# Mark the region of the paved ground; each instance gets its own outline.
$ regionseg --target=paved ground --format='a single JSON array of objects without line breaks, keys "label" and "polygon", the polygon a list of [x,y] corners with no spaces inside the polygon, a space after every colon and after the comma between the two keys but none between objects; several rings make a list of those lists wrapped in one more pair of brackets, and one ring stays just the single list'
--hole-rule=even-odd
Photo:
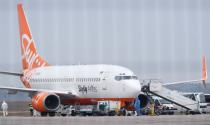
[{"label": "paved ground", "polygon": [[7,118],[0,117],[0,125],[161,125],[165,124],[170,125],[210,125],[210,115],[176,115],[172,116],[155,116],[127,117],[118,116],[110,117],[5,117]]},{"label": "paved ground", "polygon": [[[9,116],[30,116],[29,107],[29,103],[31,102],[23,101],[6,101],[8,105]],[[2,116],[2,111],[0,108],[0,116]],[[0,107],[2,102],[3,101],[0,101]]]}]

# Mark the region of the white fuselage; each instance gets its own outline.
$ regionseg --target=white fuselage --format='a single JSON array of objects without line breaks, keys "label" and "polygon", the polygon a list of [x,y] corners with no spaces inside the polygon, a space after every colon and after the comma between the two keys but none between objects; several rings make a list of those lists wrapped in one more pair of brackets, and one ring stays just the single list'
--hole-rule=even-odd
[{"label": "white fuselage", "polygon": [[73,65],[69,66],[50,66],[38,68],[32,70],[25,76],[29,81],[31,88],[40,89],[47,89],[61,91],[67,91],[76,93],[81,98],[133,98],[137,97],[141,90],[140,82],[139,81],[132,71],[126,68],[118,66],[110,65]]}]

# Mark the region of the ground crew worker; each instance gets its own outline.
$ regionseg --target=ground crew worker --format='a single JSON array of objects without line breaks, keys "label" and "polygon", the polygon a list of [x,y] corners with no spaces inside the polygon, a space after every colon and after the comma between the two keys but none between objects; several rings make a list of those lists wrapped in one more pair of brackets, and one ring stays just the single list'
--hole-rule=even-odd
[{"label": "ground crew worker", "polygon": [[154,108],[155,106],[153,102],[150,102],[150,110],[149,115],[154,116],[155,114],[155,110],[154,112],[155,109]]},{"label": "ground crew worker", "polygon": [[140,116],[141,114],[141,102],[139,98],[137,97],[135,100],[134,106],[136,113],[137,111],[137,116]]},{"label": "ground crew worker", "polygon": [[159,108],[160,104],[158,100],[156,99],[154,102],[154,111],[156,115],[160,115],[160,109]]},{"label": "ground crew worker", "polygon": [[37,110],[33,109],[33,117],[37,117],[41,115],[40,114]]},{"label": "ground crew worker", "polygon": [[124,107],[123,106],[120,110],[120,115],[125,116],[126,116],[126,108]]},{"label": "ground crew worker", "polygon": [[27,105],[29,106],[30,116],[33,116],[33,109],[32,104]]},{"label": "ground crew worker", "polygon": [[2,111],[3,109],[3,115],[4,117],[8,115],[8,110],[7,112],[8,108],[8,105],[4,100],[1,106]]}]

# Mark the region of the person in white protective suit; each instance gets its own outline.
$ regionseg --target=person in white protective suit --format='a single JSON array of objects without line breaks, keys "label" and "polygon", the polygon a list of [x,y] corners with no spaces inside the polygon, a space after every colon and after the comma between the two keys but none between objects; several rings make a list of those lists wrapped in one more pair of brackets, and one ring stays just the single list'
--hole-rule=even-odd
[{"label": "person in white protective suit", "polygon": [[8,115],[8,110],[7,112],[8,108],[8,105],[4,100],[1,106],[2,112],[3,110],[3,115],[4,117]]}]

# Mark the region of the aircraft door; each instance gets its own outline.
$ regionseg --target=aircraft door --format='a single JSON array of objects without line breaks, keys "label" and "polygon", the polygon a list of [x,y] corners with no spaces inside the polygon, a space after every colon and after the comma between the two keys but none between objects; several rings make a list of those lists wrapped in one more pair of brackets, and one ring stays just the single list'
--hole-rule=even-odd
[{"label": "aircraft door", "polygon": [[104,71],[103,71],[99,74],[101,74],[101,83],[102,89],[103,91],[107,90],[107,85],[109,78],[109,74],[111,73]]}]

